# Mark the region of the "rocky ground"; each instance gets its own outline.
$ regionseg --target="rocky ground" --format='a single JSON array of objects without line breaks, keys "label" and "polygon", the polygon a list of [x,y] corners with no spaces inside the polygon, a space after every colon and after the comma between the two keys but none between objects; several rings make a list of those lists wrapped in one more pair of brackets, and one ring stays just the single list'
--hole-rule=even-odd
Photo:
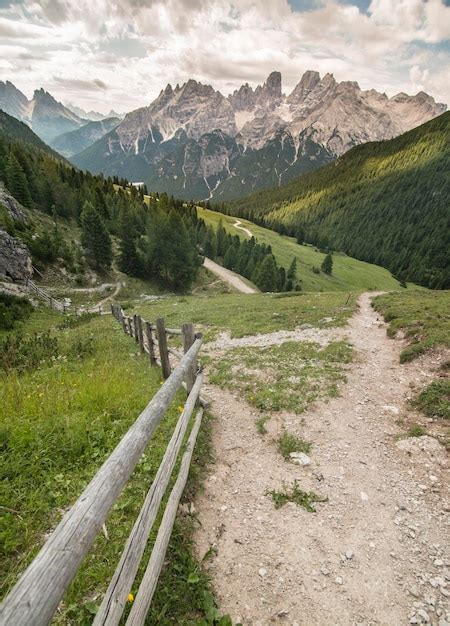
[{"label": "rocky ground", "polygon": [[[360,307],[345,332],[355,349],[355,359],[339,398],[316,404],[302,416],[286,413],[274,415],[267,425],[268,435],[258,435],[254,424],[259,414],[239,398],[210,385],[206,390],[216,417],[212,436],[216,460],[195,505],[199,520],[196,542],[199,558],[205,558],[222,613],[229,613],[234,622],[256,625],[275,623],[295,625],[355,625],[450,624],[450,563],[448,553],[448,466],[444,447],[433,437],[398,439],[400,420],[408,418],[411,386],[428,383],[433,356],[405,365],[398,364],[402,342],[387,339],[385,327],[371,307],[368,293],[360,298]],[[317,504],[315,514],[290,503],[277,510],[266,492],[297,480],[302,489],[328,497],[328,501]],[[307,466],[285,462],[274,445],[274,437],[284,428],[313,443]],[[332,341],[342,331],[317,331],[322,343],[326,332]],[[267,338],[258,337],[255,345],[267,345]]]}]

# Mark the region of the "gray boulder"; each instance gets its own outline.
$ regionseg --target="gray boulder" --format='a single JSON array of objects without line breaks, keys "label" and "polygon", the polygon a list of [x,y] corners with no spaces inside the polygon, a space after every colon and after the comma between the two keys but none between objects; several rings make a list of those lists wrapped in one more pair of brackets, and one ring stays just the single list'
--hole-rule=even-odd
[{"label": "gray boulder", "polygon": [[31,256],[28,247],[20,240],[10,235],[5,231],[0,229],[0,278],[10,279],[14,281],[20,281],[29,278],[33,274]]},{"label": "gray boulder", "polygon": [[23,207],[7,190],[2,182],[0,180],[0,206],[5,208],[9,216],[13,221],[17,221],[22,223],[26,223],[27,219],[25,211]]}]

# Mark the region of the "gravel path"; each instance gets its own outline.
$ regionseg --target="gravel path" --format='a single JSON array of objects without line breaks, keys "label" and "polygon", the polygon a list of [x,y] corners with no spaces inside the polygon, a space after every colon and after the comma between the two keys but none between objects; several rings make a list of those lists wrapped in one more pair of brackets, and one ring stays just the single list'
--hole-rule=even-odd
[{"label": "gravel path", "polygon": [[[222,612],[246,625],[285,624],[302,626],[323,625],[398,625],[423,622],[443,626],[449,623],[449,560],[445,554],[450,506],[445,502],[447,470],[445,449],[429,436],[397,442],[398,427],[395,422],[405,411],[411,383],[429,380],[424,361],[400,366],[398,358],[402,343],[387,339],[384,323],[379,322],[370,305],[370,294],[361,295],[359,312],[352,317],[346,332],[357,353],[341,397],[326,403],[318,403],[303,415],[277,414],[266,424],[270,432],[263,438],[255,430],[256,411],[232,394],[209,385],[206,390],[214,414],[213,443],[217,460],[196,503],[199,524],[195,542],[200,559],[214,546],[207,564]],[[265,490],[281,488],[282,482],[296,479],[303,489],[327,496],[329,501],[318,505],[316,514],[290,504],[276,511]],[[311,465],[303,468],[283,461],[272,440],[284,427],[312,442]]]},{"label": "gravel path", "polygon": [[241,276],[221,266],[205,256],[204,267],[218,276],[237,290],[243,293],[258,293],[257,289],[253,287],[243,280]]},{"label": "gravel path", "polygon": [[254,236],[253,235],[253,233],[248,229],[240,225],[243,223],[239,220],[235,220],[237,221],[232,225],[236,228],[243,231],[250,237]]}]

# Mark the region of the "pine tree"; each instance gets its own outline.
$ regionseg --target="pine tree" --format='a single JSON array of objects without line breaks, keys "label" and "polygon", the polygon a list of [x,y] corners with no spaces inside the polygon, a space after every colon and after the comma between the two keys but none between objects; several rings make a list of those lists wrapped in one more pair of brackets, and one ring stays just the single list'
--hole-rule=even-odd
[{"label": "pine tree", "polygon": [[297,259],[298,258],[294,257],[287,272],[287,278],[292,281],[296,278],[297,263]]},{"label": "pine tree", "polygon": [[188,232],[182,219],[176,211],[172,210],[169,215],[168,225],[170,234],[169,240],[165,243],[170,247],[170,252],[168,266],[168,271],[173,283],[174,289],[187,289],[191,284],[195,276],[198,265],[198,256],[190,239]]},{"label": "pine tree", "polygon": [[267,254],[261,262],[257,266],[254,273],[253,282],[264,292],[272,292],[277,290],[278,284],[279,276],[275,260],[272,254]]},{"label": "pine tree", "polygon": [[6,166],[6,181],[8,189],[10,192],[18,201],[27,206],[31,205],[31,198],[27,178],[21,166],[13,152],[10,152]]},{"label": "pine tree", "polygon": [[220,220],[217,229],[216,233],[217,247],[217,255],[221,257],[225,256],[226,250],[226,232],[223,226],[222,220]]},{"label": "pine tree", "polygon": [[286,273],[285,268],[281,266],[281,267],[278,268],[278,290],[281,291],[286,291]]},{"label": "pine tree", "polygon": [[328,253],[325,257],[323,262],[321,266],[321,270],[325,273],[329,275],[332,275],[333,261],[331,253]]},{"label": "pine tree", "polygon": [[121,219],[120,219],[118,232],[119,242],[119,256],[118,261],[119,269],[123,272],[135,276],[139,275],[141,271],[141,264],[136,245],[136,238],[133,226],[129,221],[125,213],[122,213]]},{"label": "pine tree", "polygon": [[106,269],[110,268],[112,260],[112,254],[111,239],[100,215],[90,202],[86,201],[81,214],[81,223],[82,229],[81,238],[81,242],[86,251],[93,261],[96,269]]}]

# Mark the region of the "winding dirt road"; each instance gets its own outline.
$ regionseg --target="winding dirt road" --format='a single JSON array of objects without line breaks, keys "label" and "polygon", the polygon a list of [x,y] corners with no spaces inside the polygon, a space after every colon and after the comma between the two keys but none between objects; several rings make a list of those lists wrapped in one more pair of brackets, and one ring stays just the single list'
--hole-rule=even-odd
[{"label": "winding dirt road", "polygon": [[225,268],[206,257],[205,256],[204,267],[219,277],[237,290],[243,293],[258,293],[257,287],[252,286],[243,280],[241,276]]},{"label": "winding dirt road", "polygon": [[[210,384],[205,391],[216,417],[212,437],[216,461],[196,502],[199,524],[195,542],[200,559],[209,554],[207,565],[222,613],[229,613],[234,621],[255,626],[275,623],[303,626],[339,625],[390,626],[427,623],[444,626],[450,623],[446,518],[450,509],[445,502],[447,471],[445,449],[431,436],[397,441],[398,419],[408,410],[407,399],[411,394],[411,384],[425,384],[430,376],[426,359],[401,366],[398,359],[403,342],[387,339],[385,324],[379,321],[371,306],[369,293],[360,297],[359,307],[345,331],[356,352],[340,397],[315,405],[301,416],[289,413],[275,414],[267,424],[269,432],[264,438],[256,433],[255,420],[259,414],[239,398]],[[290,503],[276,511],[265,491],[282,487],[283,480],[290,483],[297,478],[302,489],[327,496],[329,501],[317,505],[317,513],[310,513]],[[285,462],[276,449],[274,440],[283,428],[313,443],[310,467],[301,467]]]},{"label": "winding dirt road", "polygon": [[250,237],[254,236],[253,235],[253,233],[248,229],[240,225],[243,223],[239,220],[235,220],[237,221],[232,225],[236,228],[243,231]]}]

